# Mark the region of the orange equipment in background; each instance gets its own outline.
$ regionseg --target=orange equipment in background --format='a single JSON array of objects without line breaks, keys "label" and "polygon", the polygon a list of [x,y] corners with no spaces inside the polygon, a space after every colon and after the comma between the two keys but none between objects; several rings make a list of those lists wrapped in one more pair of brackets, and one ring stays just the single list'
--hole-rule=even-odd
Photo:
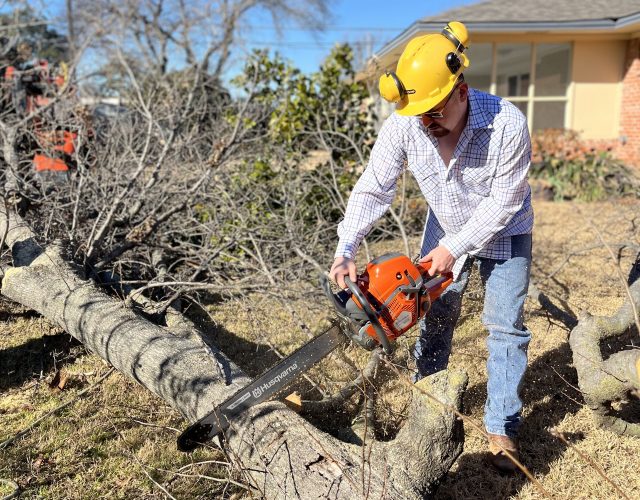
[{"label": "orange equipment in background", "polygon": [[[5,84],[10,90],[14,111],[20,115],[26,117],[47,106],[51,106],[53,97],[63,88],[68,77],[66,66],[63,62],[54,75],[47,60],[39,59],[34,61],[9,66],[5,69],[4,76]],[[41,114],[33,118],[34,132],[40,151],[33,156],[32,163],[34,171],[40,175],[46,175],[49,171],[56,179],[65,178],[73,162],[73,156],[76,147],[77,133],[53,123],[54,109],[47,109]]]}]

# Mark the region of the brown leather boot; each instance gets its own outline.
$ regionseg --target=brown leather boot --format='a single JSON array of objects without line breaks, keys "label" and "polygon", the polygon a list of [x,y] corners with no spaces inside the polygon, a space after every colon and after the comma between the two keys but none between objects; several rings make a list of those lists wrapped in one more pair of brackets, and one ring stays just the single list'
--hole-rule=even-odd
[{"label": "brown leather boot", "polygon": [[505,473],[514,473],[518,468],[514,462],[509,458],[503,450],[507,450],[516,460],[519,460],[518,447],[517,441],[506,436],[492,434],[488,434],[489,450],[489,462],[499,471]]}]

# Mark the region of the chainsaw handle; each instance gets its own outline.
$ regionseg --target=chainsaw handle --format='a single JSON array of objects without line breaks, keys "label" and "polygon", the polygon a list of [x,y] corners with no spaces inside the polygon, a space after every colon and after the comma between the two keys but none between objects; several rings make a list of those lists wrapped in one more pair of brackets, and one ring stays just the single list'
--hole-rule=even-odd
[{"label": "chainsaw handle", "polygon": [[320,280],[321,286],[326,296],[330,300],[337,311],[344,316],[348,316],[348,311],[344,306],[336,297],[332,291],[330,283],[328,278],[325,273],[320,273]]},{"label": "chainsaw handle", "polygon": [[345,283],[354,296],[357,298],[371,323],[375,331],[379,341],[383,348],[386,354],[392,354],[392,349],[386,334],[379,321],[376,313],[370,303],[357,285],[347,276],[345,276]]},{"label": "chainsaw handle", "polygon": [[[425,261],[427,262],[422,262],[414,263],[423,277],[428,280],[434,278],[441,276],[449,280],[453,281],[453,273],[451,272],[442,273],[440,274],[430,275],[428,271],[430,270],[433,261]],[[449,282],[447,285],[451,283]]]}]

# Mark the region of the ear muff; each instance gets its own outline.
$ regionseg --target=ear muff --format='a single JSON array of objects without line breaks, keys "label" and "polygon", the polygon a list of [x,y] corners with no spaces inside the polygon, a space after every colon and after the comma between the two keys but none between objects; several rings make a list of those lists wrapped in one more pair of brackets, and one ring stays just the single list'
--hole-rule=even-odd
[{"label": "ear muff", "polygon": [[456,74],[459,70],[462,65],[460,59],[456,53],[451,52],[447,54],[445,61],[447,66],[452,74]]},{"label": "ear muff", "polygon": [[393,103],[398,103],[407,93],[403,83],[394,72],[387,71],[379,78],[379,87],[380,95],[386,100]]},{"label": "ear muff", "polygon": [[[458,54],[464,52],[465,48],[464,43],[455,35],[454,29],[461,23],[452,23],[455,25],[448,24],[442,29],[441,34],[446,38],[452,42],[455,47],[455,52],[449,52],[446,57],[445,62],[452,74],[456,74],[462,66],[462,63]],[[463,35],[466,39],[466,28]]]}]

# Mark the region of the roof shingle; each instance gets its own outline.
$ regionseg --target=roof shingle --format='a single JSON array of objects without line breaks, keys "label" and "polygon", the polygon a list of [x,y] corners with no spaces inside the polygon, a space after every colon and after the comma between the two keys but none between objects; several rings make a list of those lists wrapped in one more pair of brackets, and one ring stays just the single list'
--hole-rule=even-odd
[{"label": "roof shingle", "polygon": [[464,22],[501,22],[570,21],[616,19],[640,12],[640,0],[488,0],[474,4],[449,10],[436,15],[422,18],[420,22],[447,22],[451,20],[456,20]]}]

